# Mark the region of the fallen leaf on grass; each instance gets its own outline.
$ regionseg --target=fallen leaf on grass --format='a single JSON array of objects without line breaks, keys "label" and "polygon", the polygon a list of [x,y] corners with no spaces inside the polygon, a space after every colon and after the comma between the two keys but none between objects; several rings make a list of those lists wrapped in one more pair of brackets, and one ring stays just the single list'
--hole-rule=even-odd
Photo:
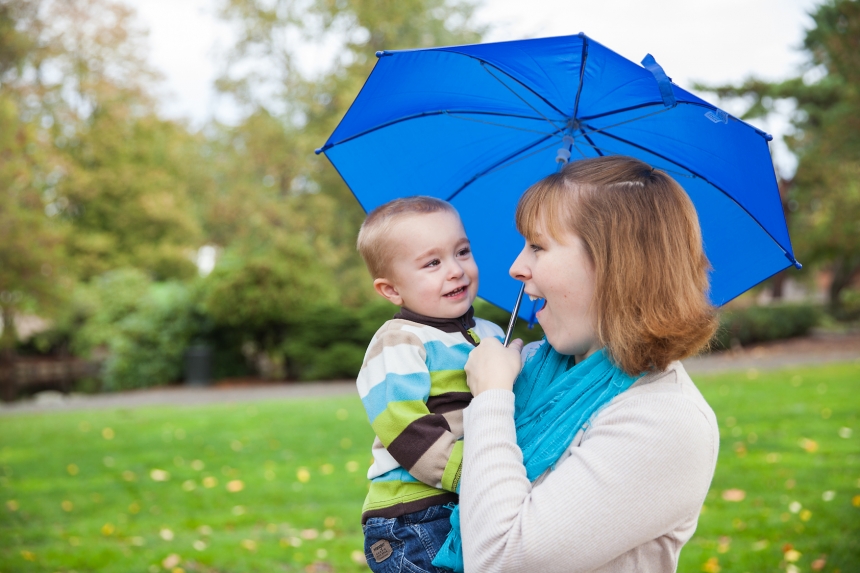
[{"label": "fallen leaf on grass", "polygon": [[170,475],[167,471],[160,469],[152,469],[150,472],[150,478],[154,481],[162,482],[169,480]]},{"label": "fallen leaf on grass", "polygon": [[822,555],[811,563],[811,569],[814,571],[819,571],[823,570],[826,564],[826,556]]},{"label": "fallen leaf on grass", "polygon": [[226,488],[228,492],[235,493],[243,490],[245,486],[244,485],[243,481],[239,480],[232,480],[226,484]]},{"label": "fallen leaf on grass", "polygon": [[706,573],[718,573],[722,570],[716,557],[711,557],[703,564],[701,570]]},{"label": "fallen leaf on grass", "polygon": [[722,497],[725,501],[736,502],[743,501],[746,494],[744,490],[736,489],[729,489],[722,492]]},{"label": "fallen leaf on grass", "polygon": [[787,562],[793,563],[799,560],[802,554],[796,550],[792,549],[784,553],[784,557]]},{"label": "fallen leaf on grass", "polygon": [[257,545],[256,541],[248,539],[246,539],[241,541],[240,545],[244,548],[250,551],[256,551],[257,547]]},{"label": "fallen leaf on grass", "polygon": [[[163,528],[158,532],[161,538],[166,541],[170,541],[174,539],[174,535],[173,531],[168,528]],[[174,565],[166,566],[165,567],[171,567]]]},{"label": "fallen leaf on grass", "polygon": [[352,561],[358,564],[366,564],[367,561],[363,552],[362,551],[354,550],[351,554]]},{"label": "fallen leaf on grass", "polygon": [[807,452],[809,453],[813,453],[817,452],[819,447],[817,442],[813,440],[806,438],[801,438],[798,442],[799,446]]},{"label": "fallen leaf on grass", "polygon": [[166,556],[162,562],[162,566],[167,569],[171,569],[177,566],[181,562],[181,557],[177,554],[173,553]]}]

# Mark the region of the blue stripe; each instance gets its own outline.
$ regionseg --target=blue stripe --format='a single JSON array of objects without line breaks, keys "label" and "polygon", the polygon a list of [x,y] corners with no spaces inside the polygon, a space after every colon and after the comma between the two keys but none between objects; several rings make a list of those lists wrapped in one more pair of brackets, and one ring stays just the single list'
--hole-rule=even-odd
[{"label": "blue stripe", "polygon": [[470,344],[466,342],[452,346],[448,346],[443,343],[436,341],[431,341],[424,344],[426,352],[426,362],[427,366],[430,371],[454,370],[463,370],[469,354],[474,347]]},{"label": "blue stripe", "polygon": [[362,400],[371,423],[383,412],[389,403],[399,401],[412,401],[419,400],[426,403],[430,390],[430,377],[428,372],[418,372],[405,375],[388,373],[383,382],[374,386]]},{"label": "blue stripe", "polygon": [[401,467],[392,470],[370,480],[375,482],[398,481],[405,483],[414,483],[419,481],[411,475],[408,471]]}]

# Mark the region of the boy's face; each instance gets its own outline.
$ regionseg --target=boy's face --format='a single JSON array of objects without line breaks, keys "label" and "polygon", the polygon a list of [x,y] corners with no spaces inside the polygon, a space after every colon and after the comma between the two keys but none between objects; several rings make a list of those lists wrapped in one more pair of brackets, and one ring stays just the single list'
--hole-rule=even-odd
[{"label": "boy's face", "polygon": [[436,318],[456,318],[467,312],[476,296],[478,288],[478,269],[472,254],[470,244],[460,220],[456,214],[443,211],[406,217],[394,226],[388,239],[391,259],[386,276],[375,279],[374,286],[378,293],[396,305],[405,307],[414,312]]}]

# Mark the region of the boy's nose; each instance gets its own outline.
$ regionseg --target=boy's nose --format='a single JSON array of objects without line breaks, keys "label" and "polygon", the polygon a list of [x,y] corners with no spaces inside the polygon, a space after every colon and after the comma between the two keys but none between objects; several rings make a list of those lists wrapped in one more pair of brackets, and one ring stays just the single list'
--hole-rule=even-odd
[{"label": "boy's nose", "polygon": [[456,261],[452,261],[449,267],[449,278],[453,279],[457,279],[464,275],[464,271],[461,265]]}]

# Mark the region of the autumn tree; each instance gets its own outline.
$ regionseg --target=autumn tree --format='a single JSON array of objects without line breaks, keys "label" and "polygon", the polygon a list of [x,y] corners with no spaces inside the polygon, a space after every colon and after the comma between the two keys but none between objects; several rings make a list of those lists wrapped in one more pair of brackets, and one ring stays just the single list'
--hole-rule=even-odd
[{"label": "autumn tree", "polygon": [[790,117],[795,130],[785,140],[798,159],[798,167],[793,179],[784,183],[785,201],[790,211],[789,221],[797,258],[806,264],[829,269],[833,275],[828,294],[831,308],[838,314],[841,306],[840,295],[860,273],[860,0],[827,0],[811,13],[814,25],[806,31],[803,48],[809,60],[799,76],[780,82],[769,82],[752,78],[737,86],[705,87],[725,98],[741,98],[751,104],[743,118],[754,118],[774,113],[781,102],[790,101],[795,109]]},{"label": "autumn tree", "polygon": [[[312,152],[323,143],[351,104],[373,66],[376,50],[478,42],[482,31],[472,23],[473,4],[466,2],[453,3],[446,0],[315,0],[308,3],[291,0],[224,0],[222,15],[239,27],[239,40],[226,59],[225,70],[217,85],[223,93],[232,96],[246,118],[227,133],[239,157],[248,158],[238,166],[246,172],[247,187],[240,193],[247,206],[264,196],[270,224],[302,238],[326,264],[341,291],[340,300],[347,304],[360,304],[373,295],[364,267],[354,250],[355,237],[364,214],[339,176],[326,160]],[[222,188],[218,203],[222,211],[241,211],[227,206],[239,203],[238,187]],[[331,45],[338,46],[331,60],[317,59],[315,70],[301,63],[313,60],[313,50],[332,53]],[[220,178],[224,181],[238,181],[235,171],[233,176]]]}]

